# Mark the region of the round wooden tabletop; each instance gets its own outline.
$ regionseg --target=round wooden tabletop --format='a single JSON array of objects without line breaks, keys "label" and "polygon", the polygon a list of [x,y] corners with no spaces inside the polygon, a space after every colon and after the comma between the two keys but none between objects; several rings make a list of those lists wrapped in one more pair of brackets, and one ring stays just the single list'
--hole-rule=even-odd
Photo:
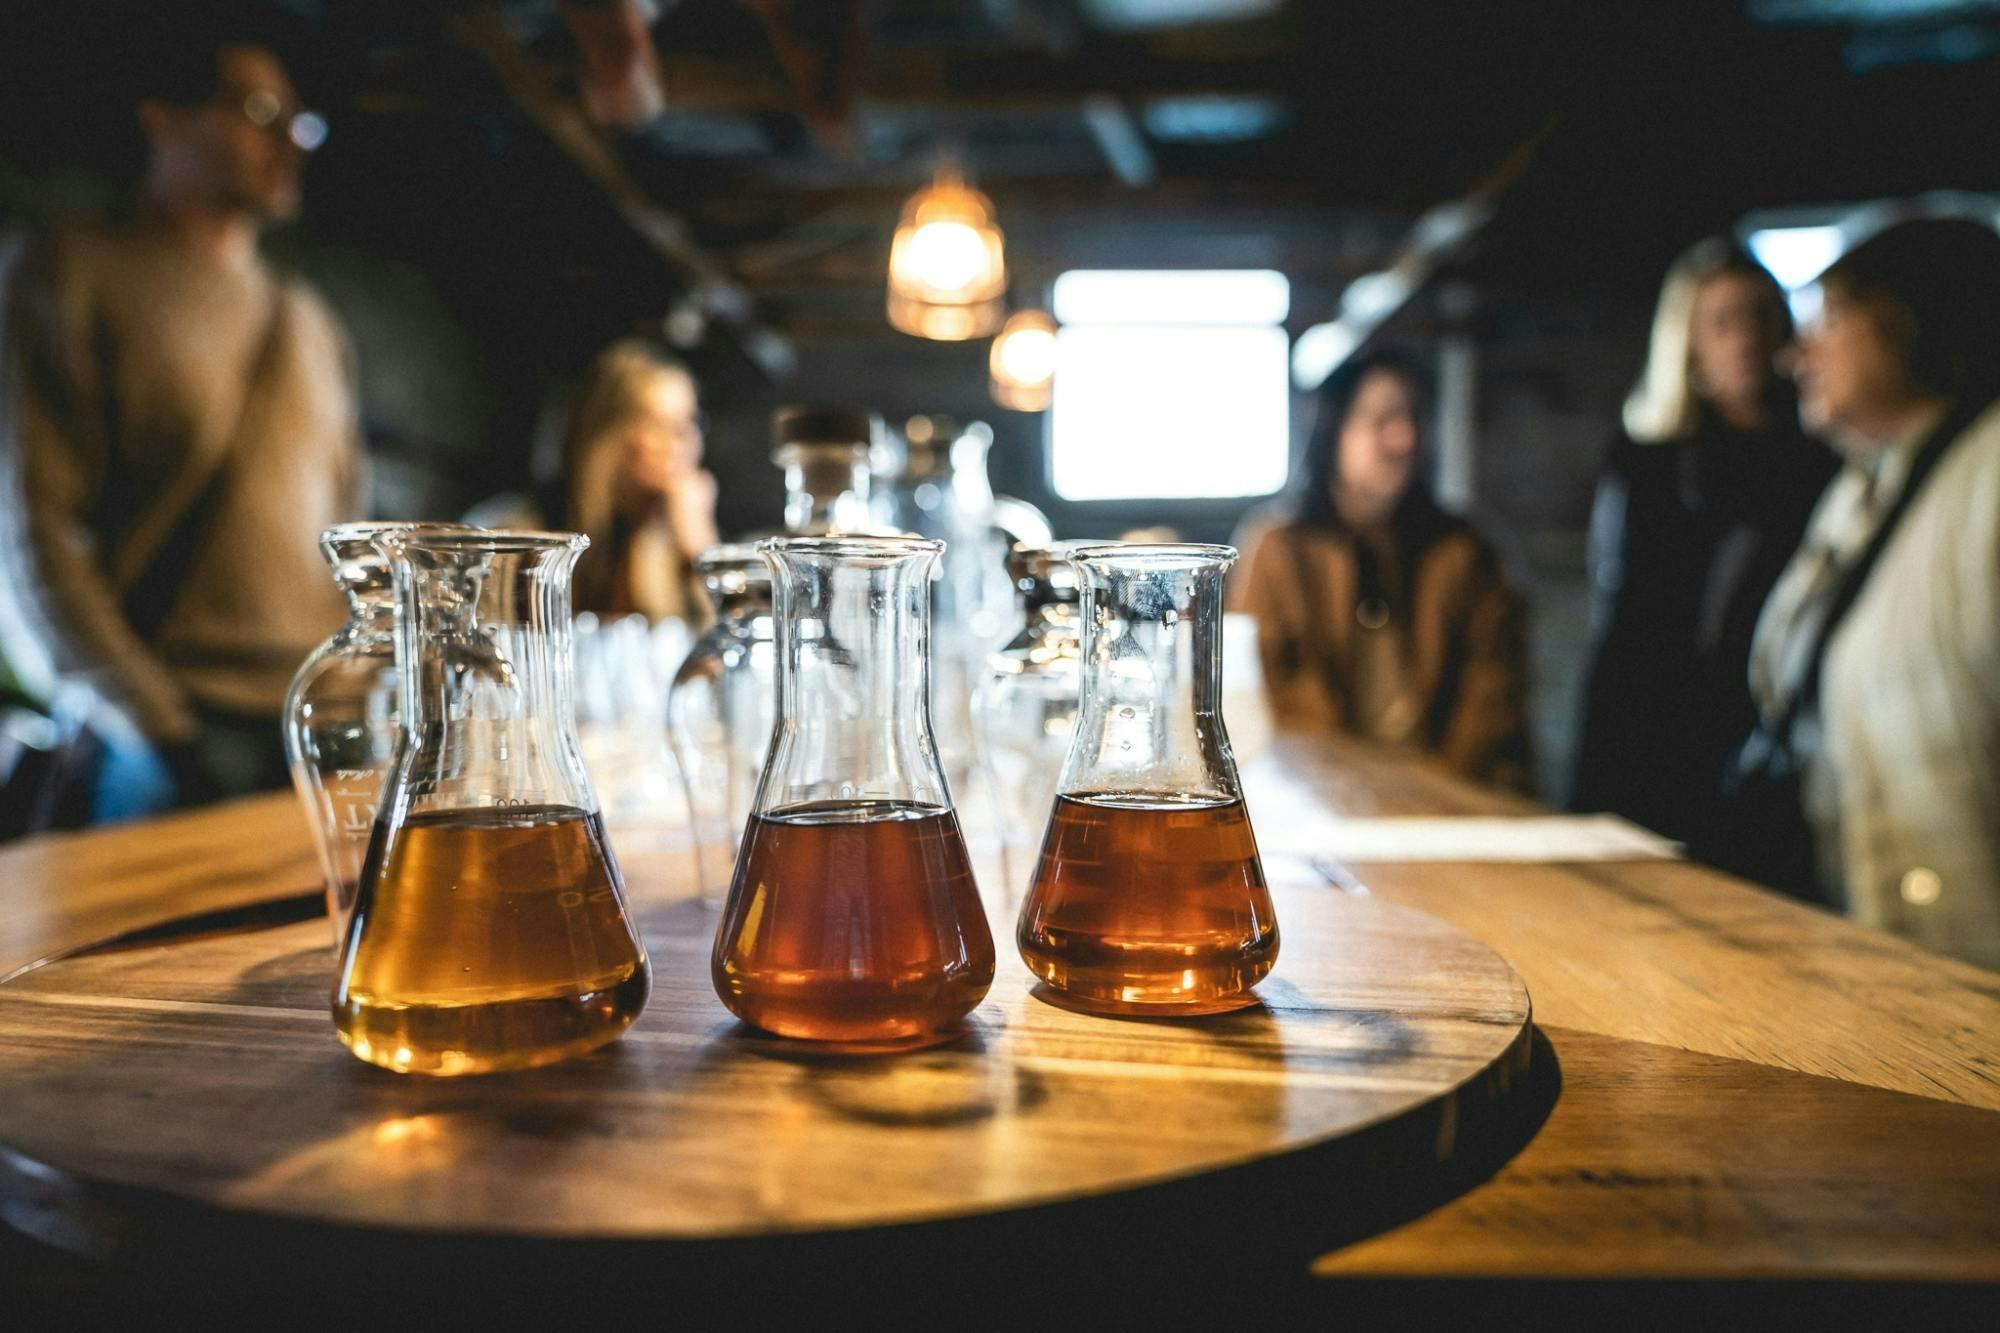
[{"label": "round wooden tabletop", "polygon": [[715,919],[691,901],[640,906],[656,979],[650,1006],[622,1040],[589,1057],[529,1073],[449,1080],[399,1077],[357,1062],[335,1040],[327,1010],[332,964],[323,920],[73,957],[24,974],[0,990],[0,1157],[102,1207],[105,1199],[371,1228],[461,1234],[675,1241],[792,1234],[981,1215],[1171,1181],[1317,1147],[1402,1119],[1420,1124],[1441,1165],[1480,1117],[1499,1115],[1528,1068],[1529,995],[1511,966],[1480,943],[1426,916],[1326,888],[1277,886],[1283,952],[1254,1009],[1197,1020],[1115,1020],[1083,1016],[1043,1002],[1004,942],[999,977],[959,1042],[921,1053],[862,1059],[811,1054],[738,1025],[710,992],[707,958]]}]

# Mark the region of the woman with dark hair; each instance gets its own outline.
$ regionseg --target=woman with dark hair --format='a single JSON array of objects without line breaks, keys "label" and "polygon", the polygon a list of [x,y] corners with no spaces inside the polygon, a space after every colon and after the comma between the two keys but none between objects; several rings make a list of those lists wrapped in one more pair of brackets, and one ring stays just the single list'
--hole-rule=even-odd
[{"label": "woman with dark hair", "polygon": [[1792,387],[1777,371],[1776,358],[1792,332],[1785,299],[1777,283],[1751,256],[1719,237],[1684,252],[1669,270],[1660,295],[1646,367],[1624,406],[1623,431],[1612,441],[1592,518],[1590,566],[1594,588],[1594,652],[1588,676],[1572,805],[1578,809],[1612,810],[1667,835],[1699,841],[1715,822],[1726,763],[1756,719],[1746,680],[1752,630],[1764,599],[1798,543],[1813,502],[1837,468],[1834,453],[1799,429]]},{"label": "woman with dark hair", "polygon": [[1286,518],[1245,536],[1246,557],[1234,589],[1234,608],[1256,616],[1264,680],[1277,727],[1345,732],[1422,750],[1468,776],[1522,788],[1530,784],[1524,701],[1524,652],[1520,603],[1502,579],[1493,551],[1468,524],[1440,509],[1420,482],[1424,377],[1408,355],[1383,349],[1355,356],[1323,385],[1296,496]]},{"label": "woman with dark hair", "polygon": [[[1821,277],[1822,312],[1799,341],[1799,376],[1802,418],[1839,445],[1846,464],[1815,509],[1800,549],[1773,589],[1756,627],[1749,678],[1762,722],[1746,754],[1747,794],[1787,792],[1807,861],[1822,896],[1860,920],[1990,967],[2000,967],[2000,401],[2000,234],[1973,221],[1925,220],[1894,225],[1847,253]],[[1771,864],[1785,829],[1769,815],[1756,819],[1742,847]],[[1769,779],[1796,773],[1796,788]]]}]

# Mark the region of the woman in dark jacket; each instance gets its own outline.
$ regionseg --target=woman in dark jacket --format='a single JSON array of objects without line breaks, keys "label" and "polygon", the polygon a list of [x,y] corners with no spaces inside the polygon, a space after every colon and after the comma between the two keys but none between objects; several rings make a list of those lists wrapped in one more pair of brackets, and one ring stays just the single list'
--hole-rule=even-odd
[{"label": "woman in dark jacket", "polygon": [[1801,432],[1791,385],[1776,370],[1775,359],[1792,332],[1783,292],[1750,255],[1713,238],[1689,250],[1669,271],[1660,297],[1646,370],[1624,406],[1624,430],[1612,443],[1591,526],[1596,642],[1587,685],[1573,805],[1580,809],[1609,809],[1669,836],[1697,840],[1716,818],[1723,767],[1756,720],[1746,678],[1750,641],[1763,600],[1797,546],[1812,506],[1838,464],[1832,451]]},{"label": "woman in dark jacket", "polygon": [[1377,350],[1350,359],[1323,386],[1298,495],[1283,521],[1252,522],[1241,541],[1246,553],[1233,590],[1232,608],[1256,616],[1263,676],[1278,728],[1343,732],[1421,750],[1468,776],[1522,788],[1530,785],[1525,708],[1525,652],[1520,601],[1502,578],[1493,550],[1468,523],[1438,507],[1419,477],[1423,378],[1409,357]]}]

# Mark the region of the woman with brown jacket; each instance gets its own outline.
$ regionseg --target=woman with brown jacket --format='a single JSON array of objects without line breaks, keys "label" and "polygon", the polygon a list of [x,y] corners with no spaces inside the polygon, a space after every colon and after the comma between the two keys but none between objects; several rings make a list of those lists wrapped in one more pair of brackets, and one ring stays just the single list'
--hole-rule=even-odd
[{"label": "woman with brown jacket", "polygon": [[1494,551],[1467,522],[1440,509],[1419,481],[1423,377],[1410,357],[1386,349],[1356,356],[1334,373],[1322,389],[1299,494],[1284,520],[1250,525],[1232,607],[1256,616],[1262,668],[1274,721],[1280,729],[1338,731],[1423,750],[1466,776],[1525,789],[1531,783],[1525,707],[1525,654],[1521,603],[1501,577]]}]

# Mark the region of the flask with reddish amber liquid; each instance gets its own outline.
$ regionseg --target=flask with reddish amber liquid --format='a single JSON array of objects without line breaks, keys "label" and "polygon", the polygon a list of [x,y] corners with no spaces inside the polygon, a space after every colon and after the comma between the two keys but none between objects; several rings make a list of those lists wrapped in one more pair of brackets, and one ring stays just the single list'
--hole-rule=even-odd
[{"label": "flask with reddish amber liquid", "polygon": [[774,573],[778,684],[777,723],[712,953],[711,976],[724,1005],[749,1025],[837,1050],[907,1050],[951,1039],[991,985],[995,963],[993,944],[932,734],[928,696],[930,571],[944,543],[910,538],[779,538],[761,544]]},{"label": "flask with reddish amber liquid", "polygon": [[347,927],[332,1004],[338,1034],[356,1057],[398,1072],[449,1075],[526,1068],[589,1051],[620,1036],[642,1009],[651,986],[648,960],[627,913],[622,884],[580,754],[574,716],[569,577],[586,539],[570,534],[408,529],[376,537],[395,575],[402,728]]},{"label": "flask with reddish amber liquid", "polygon": [[1130,1015],[1191,1015],[1226,1011],[1255,1003],[1251,988],[1272,970],[1279,947],[1278,928],[1221,715],[1221,613],[1223,577],[1237,555],[1230,547],[1169,544],[1107,544],[1075,548],[1069,555],[1081,576],[1082,666],[1079,715],[1017,935],[1021,955],[1055,1002],[1093,1012]]}]

